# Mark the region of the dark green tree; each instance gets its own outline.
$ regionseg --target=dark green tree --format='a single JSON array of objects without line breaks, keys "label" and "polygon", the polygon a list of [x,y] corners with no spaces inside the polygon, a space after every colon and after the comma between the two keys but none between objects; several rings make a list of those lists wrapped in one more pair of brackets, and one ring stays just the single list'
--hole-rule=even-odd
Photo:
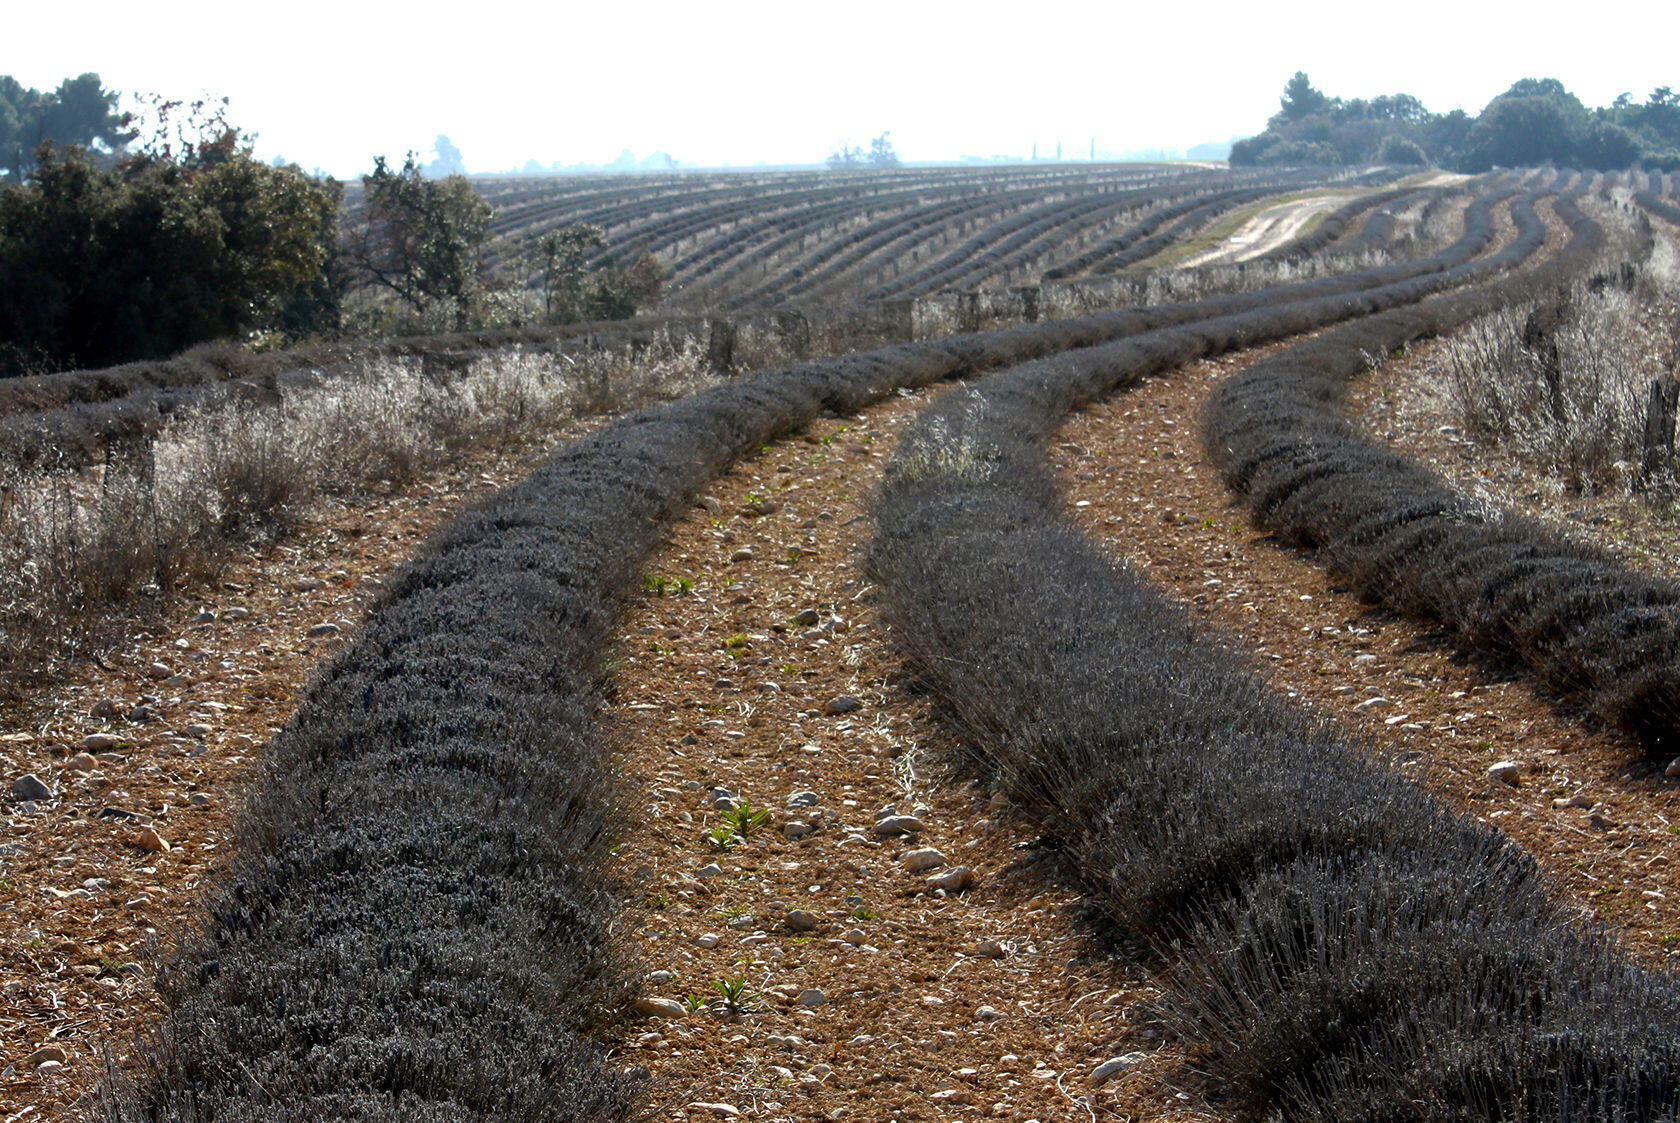
[{"label": "dark green tree", "polygon": [[870,166],[878,168],[895,168],[900,166],[901,162],[892,144],[889,131],[885,131],[872,139],[868,159]]},{"label": "dark green tree", "polygon": [[1280,103],[1280,117],[1286,122],[1296,122],[1308,117],[1327,113],[1333,106],[1332,100],[1313,86],[1305,71],[1297,71],[1286,84]]},{"label": "dark green tree", "polygon": [[279,326],[290,303],[319,279],[331,256],[337,209],[337,193],[293,168],[274,168],[253,158],[249,146],[236,136],[203,148],[191,162],[140,154],[106,167],[81,149],[42,145],[27,182],[0,187],[0,373],[109,364],[168,356],[196,343]]},{"label": "dark green tree", "polygon": [[136,136],[131,128],[132,116],[117,109],[119,94],[104,88],[97,74],[87,73],[63,81],[55,91],[44,92],[24,87],[12,77],[0,75],[0,172],[19,180],[32,170],[36,151],[47,141],[61,147],[77,145],[106,157],[111,157]]},{"label": "dark green tree", "polygon": [[480,288],[483,274],[483,250],[492,210],[463,175],[428,180],[411,152],[400,170],[393,171],[382,156],[377,158],[373,172],[363,177],[363,219],[345,240],[346,256],[359,283],[391,292],[418,312],[431,300],[452,301],[458,326],[464,329],[472,318],[471,305]]}]

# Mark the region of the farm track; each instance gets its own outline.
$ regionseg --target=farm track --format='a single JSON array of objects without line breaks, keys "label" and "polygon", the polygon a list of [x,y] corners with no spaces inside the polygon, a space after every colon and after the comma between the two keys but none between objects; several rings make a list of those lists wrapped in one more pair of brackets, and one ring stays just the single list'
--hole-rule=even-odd
[{"label": "farm track", "polygon": [[[717,482],[648,564],[650,574],[696,582],[691,595],[646,595],[625,619],[611,714],[620,757],[640,795],[622,859],[631,878],[626,933],[643,968],[655,974],[650,996],[715,998],[714,981],[740,977],[764,997],[736,1018],[715,1010],[631,1024],[622,1057],[652,1070],[657,1119],[715,1118],[706,1104],[722,1103],[758,1120],[1121,1119],[1187,1122],[1219,1118],[1203,1102],[1178,1053],[1139,1012],[1158,992],[1139,970],[1109,956],[1081,922],[1082,902],[1049,855],[1033,849],[1031,825],[950,771],[960,752],[931,721],[929,699],[908,694],[855,556],[866,538],[865,505],[902,426],[927,394],[898,398],[853,418],[823,420],[751,457]],[[773,819],[730,851],[712,849],[702,834],[723,821],[711,804],[716,786],[768,809]],[[921,835],[884,839],[871,828],[882,809],[915,814],[927,825]],[[1123,1078],[1092,1088],[1087,1074],[1105,1059],[1133,1052],[1149,1057]],[[926,877],[969,866],[978,880],[967,892],[930,892]],[[925,871],[906,870],[905,852],[936,847],[948,860]],[[784,822],[816,820],[821,829],[794,842],[782,836]],[[825,717],[823,705],[845,695],[863,703],[857,712]],[[789,927],[792,908],[817,917],[813,931]],[[750,509],[762,497],[780,505],[762,518]],[[821,1006],[801,1006],[799,993],[819,989]],[[797,792],[812,792],[814,807],[789,807]],[[816,624],[790,623],[801,611],[816,613]],[[715,860],[720,875],[695,874]]]},{"label": "farm track", "polygon": [[[31,772],[60,789],[60,803],[47,814],[5,816],[6,892],[0,896],[0,990],[0,1119],[79,1119],[76,1103],[102,1075],[101,1051],[122,1048],[160,1013],[151,973],[156,960],[182,926],[196,923],[204,888],[221,871],[244,782],[317,666],[343,642],[339,636],[310,636],[310,629],[327,622],[350,634],[388,573],[469,502],[525,474],[532,451],[483,452],[381,500],[324,509],[280,542],[245,550],[207,586],[184,590],[162,618],[136,626],[131,642],[78,666],[52,689],[32,694],[0,715],[0,766],[8,777]],[[19,1062],[48,1044],[62,1048],[68,1056],[61,1073],[43,1078]],[[84,771],[71,761],[86,736],[109,732],[121,741]],[[149,851],[135,843],[148,826],[170,845],[167,852]],[[567,425],[552,438],[568,440],[601,423],[595,420]],[[149,672],[155,662],[187,676],[185,682],[161,681]],[[106,699],[122,702],[116,717],[96,717],[89,711]],[[92,877],[109,882],[90,891],[83,883]],[[140,705],[151,711],[135,722],[128,717]],[[134,818],[101,817],[106,807]]]}]

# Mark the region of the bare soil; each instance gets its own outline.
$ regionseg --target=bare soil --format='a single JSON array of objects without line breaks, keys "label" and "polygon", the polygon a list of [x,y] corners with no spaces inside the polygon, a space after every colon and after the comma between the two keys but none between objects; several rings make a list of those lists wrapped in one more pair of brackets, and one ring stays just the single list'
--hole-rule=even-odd
[{"label": "bare soil", "polygon": [[[695,1005],[694,1011],[633,1022],[621,1046],[626,1060],[647,1066],[659,1083],[658,1119],[859,1120],[1208,1120],[1216,1117],[1179,1049],[1165,1042],[1144,1009],[1156,989],[1138,967],[1096,943],[1077,890],[1008,805],[958,775],[962,752],[933,723],[929,699],[908,693],[856,558],[868,534],[865,506],[898,432],[926,396],[897,399],[858,418],[825,421],[752,457],[713,488],[650,565],[652,591],[628,618],[617,669],[615,714],[625,767],[643,794],[626,842],[628,936],[649,976],[648,995]],[[705,838],[725,820],[713,804],[716,787],[768,811],[768,821],[725,850]],[[882,837],[874,823],[885,812],[915,815],[925,826],[916,835]],[[1096,1088],[1087,1081],[1096,1064],[1131,1053],[1134,1065]],[[972,888],[944,892],[926,880],[962,866],[973,872]],[[906,869],[906,853],[935,847],[944,859],[924,871]],[[737,979],[753,997],[732,1011],[715,987]],[[789,822],[815,823],[815,832],[794,841],[783,830]],[[852,712],[824,713],[842,696],[860,703]],[[804,1006],[799,995],[815,990],[821,1004]]]}]

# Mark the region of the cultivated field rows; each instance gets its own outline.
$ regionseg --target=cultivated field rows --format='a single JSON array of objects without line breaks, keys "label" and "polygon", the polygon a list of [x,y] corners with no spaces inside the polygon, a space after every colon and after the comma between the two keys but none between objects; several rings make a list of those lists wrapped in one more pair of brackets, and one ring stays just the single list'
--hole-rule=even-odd
[{"label": "cultivated field rows", "polygon": [[[384,583],[364,620],[333,619],[349,637],[301,695],[264,713],[273,742],[183,773],[184,732],[72,762],[83,718],[35,706],[31,738],[7,743],[67,792],[12,820],[21,868],[45,880],[64,823],[108,823],[75,867],[106,882],[1,921],[33,924],[90,1014],[73,1024],[36,1006],[21,1022],[32,1053],[55,1024],[66,1058],[13,1065],[7,1095],[61,1113],[99,1077],[99,1031],[162,1017],[102,1101],[112,1118],[419,1118],[1152,1119],[1667,1118],[1680,1109],[1679,997],[1669,976],[1668,782],[1638,766],[1638,740],[1581,716],[1581,704],[1657,743],[1674,722],[1665,643],[1672,583],[1466,505],[1402,451],[1367,447],[1340,394],[1377,357],[1601,269],[1602,181],[1542,172],[1459,189],[1399,188],[1325,206],[1323,220],[1252,267],[1261,285],[1298,259],[1305,279],[1251,290],[1238,275],[1199,270],[1228,295],[890,347],[753,375],[604,424],[445,528]],[[1516,645],[1484,622],[1455,636],[1370,607],[1427,608],[1403,581],[1423,540],[1437,572],[1461,525],[1593,567],[1584,587]],[[1109,219],[1140,229],[1136,210],[1099,198],[1019,210],[913,262],[894,285],[981,284],[1055,257],[1116,260]],[[125,915],[166,923],[192,897],[209,905],[156,975],[105,954],[135,933],[98,919],[113,884],[165,882]],[[1168,247],[1287,185],[1271,184],[1140,221]],[[159,824],[224,815],[220,784],[250,778],[239,818],[176,849]],[[762,241],[825,236],[831,216],[776,203]],[[166,705],[204,718],[245,680],[230,671]],[[145,819],[102,821],[92,805],[135,790]],[[1227,499],[1234,482],[1256,507],[1269,538]],[[529,209],[613,200],[522,197]],[[96,930],[100,959],[63,941]],[[216,794],[178,811],[174,788]],[[20,959],[6,986],[50,968]],[[1648,189],[1636,201],[1663,222],[1662,197]]]}]

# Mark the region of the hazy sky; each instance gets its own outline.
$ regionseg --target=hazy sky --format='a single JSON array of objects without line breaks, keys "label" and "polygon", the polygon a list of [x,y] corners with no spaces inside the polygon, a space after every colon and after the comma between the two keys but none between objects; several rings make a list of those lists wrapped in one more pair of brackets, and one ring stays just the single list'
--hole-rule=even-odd
[{"label": "hazy sky", "polygon": [[1433,110],[1478,109],[1520,76],[1557,76],[1590,105],[1680,82],[1680,2],[1631,0],[1553,15],[1539,6],[1469,0],[1275,5],[1154,0],[1145,5],[1028,0],[1006,4],[863,0],[829,4],[733,0],[510,4],[292,0],[286,4],[155,0],[151,4],[80,2],[10,6],[0,44],[0,71],[38,87],[93,69],[112,87],[186,97],[206,91],[231,98],[233,121],[259,135],[259,150],[347,176],[366,170],[373,154],[429,149],[438,132],[451,136],[472,171],[502,170],[527,160],[606,162],[628,147],[639,156],[661,149],[688,163],[817,162],[833,147],[891,129],[898,152],[910,161],[1055,148],[1081,155],[1093,136],[1099,148],[1181,147],[1259,131],[1289,74],[1302,68],[1330,95],[1413,92]]}]

